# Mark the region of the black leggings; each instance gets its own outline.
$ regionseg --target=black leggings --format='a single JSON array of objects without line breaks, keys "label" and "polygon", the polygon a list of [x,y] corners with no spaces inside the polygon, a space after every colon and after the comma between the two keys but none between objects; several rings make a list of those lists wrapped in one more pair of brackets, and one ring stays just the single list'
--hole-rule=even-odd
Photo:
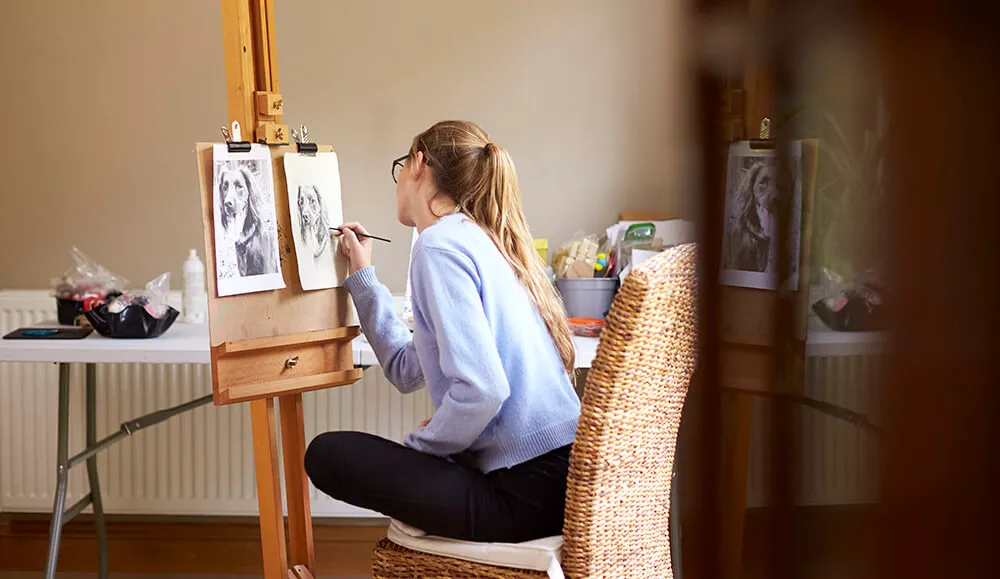
[{"label": "black leggings", "polygon": [[388,516],[423,530],[427,534],[474,541],[518,542],[561,534],[562,528],[570,446],[563,447],[508,469],[501,469],[485,474],[464,462],[461,456],[453,457],[451,461],[423,453],[389,440],[365,433],[348,431],[322,433],[310,443],[305,456],[305,469],[310,479],[318,489],[335,499]]}]

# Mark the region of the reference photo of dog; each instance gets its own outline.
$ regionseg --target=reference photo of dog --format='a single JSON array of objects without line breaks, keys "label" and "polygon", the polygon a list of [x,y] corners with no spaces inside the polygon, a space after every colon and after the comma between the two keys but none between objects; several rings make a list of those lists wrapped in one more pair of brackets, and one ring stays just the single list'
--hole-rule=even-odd
[{"label": "reference photo of dog", "polygon": [[309,252],[315,260],[319,260],[330,249],[332,244],[331,240],[329,215],[325,201],[315,185],[299,185],[297,193],[297,206],[299,224],[297,250]]},{"label": "reference photo of dog", "polygon": [[274,221],[274,210],[273,193],[267,198],[264,189],[246,165],[237,161],[235,166],[220,167],[218,173],[217,188],[219,204],[218,210],[219,220],[227,243],[231,242],[235,257],[238,275],[244,277],[275,273],[279,271],[276,231]]}]

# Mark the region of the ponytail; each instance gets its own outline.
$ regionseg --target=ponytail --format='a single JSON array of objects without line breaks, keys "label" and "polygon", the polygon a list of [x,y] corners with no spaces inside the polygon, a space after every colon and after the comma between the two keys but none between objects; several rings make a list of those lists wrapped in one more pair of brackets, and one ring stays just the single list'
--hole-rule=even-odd
[{"label": "ponytail", "polygon": [[573,373],[575,352],[565,312],[553,285],[547,278],[541,257],[537,251],[522,211],[515,168],[512,160],[505,150],[490,143],[485,147],[490,170],[490,191],[488,198],[495,199],[499,209],[499,225],[496,232],[487,231],[517,275],[543,319],[560,355],[567,373]]},{"label": "ponytail", "polygon": [[436,183],[440,191],[453,199],[461,211],[474,221],[486,232],[515,273],[544,322],[568,374],[573,372],[575,353],[565,311],[553,285],[547,278],[543,261],[535,248],[522,208],[515,166],[507,151],[493,143],[485,133],[474,124],[462,121],[446,121],[435,125],[414,139],[414,151],[422,151],[435,169]]}]

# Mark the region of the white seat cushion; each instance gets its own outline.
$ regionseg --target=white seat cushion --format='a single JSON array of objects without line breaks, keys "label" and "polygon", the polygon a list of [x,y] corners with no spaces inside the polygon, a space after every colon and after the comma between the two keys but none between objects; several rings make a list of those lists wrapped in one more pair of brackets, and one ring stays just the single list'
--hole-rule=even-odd
[{"label": "white seat cushion", "polygon": [[519,543],[474,542],[429,535],[420,530],[392,518],[387,535],[391,541],[410,550],[474,562],[518,569],[546,571],[551,579],[564,579],[560,563],[563,539],[560,535]]}]

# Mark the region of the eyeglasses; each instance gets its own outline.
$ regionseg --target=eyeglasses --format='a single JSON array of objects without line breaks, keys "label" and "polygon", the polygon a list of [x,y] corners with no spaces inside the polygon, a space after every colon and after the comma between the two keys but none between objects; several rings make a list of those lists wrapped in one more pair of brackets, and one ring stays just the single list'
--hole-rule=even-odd
[{"label": "eyeglasses", "polygon": [[392,175],[393,181],[398,183],[398,176],[404,165],[405,161],[409,158],[409,154],[408,154],[394,160],[392,164]]}]

